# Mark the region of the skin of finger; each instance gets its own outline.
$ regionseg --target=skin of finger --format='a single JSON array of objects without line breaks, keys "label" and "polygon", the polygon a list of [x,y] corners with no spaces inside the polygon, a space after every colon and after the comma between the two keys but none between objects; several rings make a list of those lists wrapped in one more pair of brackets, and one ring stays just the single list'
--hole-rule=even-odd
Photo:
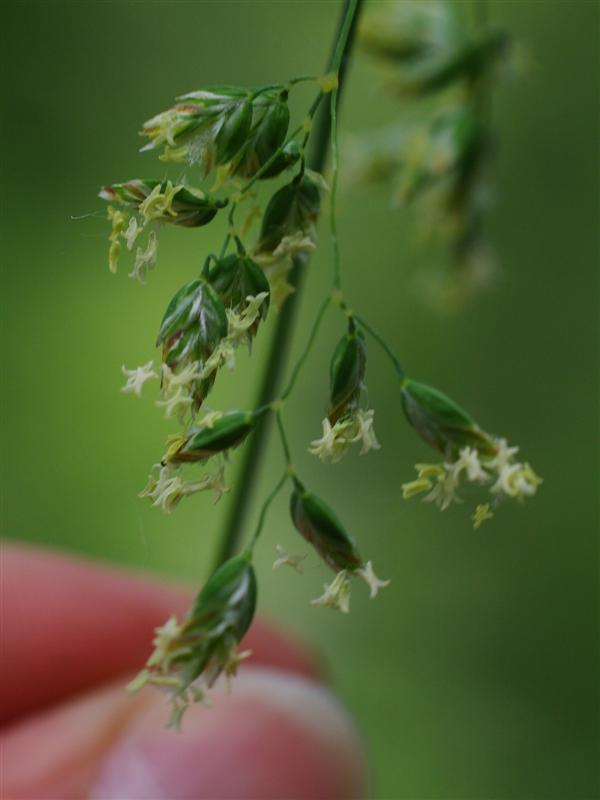
[{"label": "skin of finger", "polygon": [[16,800],[65,800],[85,797],[98,769],[98,763],[119,735],[131,716],[140,711],[145,697],[128,698],[123,685],[113,685],[92,692],[4,728],[0,736],[1,771],[0,776],[0,797]]},{"label": "skin of finger", "polygon": [[164,728],[167,710],[164,700],[156,691],[144,691],[132,702],[118,685],[100,690],[9,728],[3,735],[1,743],[4,762],[2,796],[17,800],[66,800],[83,797],[105,800],[129,798],[159,800],[219,800],[227,798],[309,800],[347,800],[365,796],[366,770],[361,745],[352,722],[325,688],[306,678],[266,667],[247,667],[237,676],[231,696],[219,688],[213,695],[214,708],[195,707],[188,712],[182,735]]},{"label": "skin of finger", "polygon": [[[6,544],[2,549],[1,616],[0,636],[3,655],[0,665],[0,726],[83,691],[107,682],[142,665],[149,655],[154,628],[162,624],[173,612],[182,617],[190,604],[194,593],[150,578],[130,575],[122,571],[68,556],[37,549]],[[292,641],[264,623],[256,623],[242,646],[253,650],[253,660],[309,675],[317,674],[316,661]]]}]

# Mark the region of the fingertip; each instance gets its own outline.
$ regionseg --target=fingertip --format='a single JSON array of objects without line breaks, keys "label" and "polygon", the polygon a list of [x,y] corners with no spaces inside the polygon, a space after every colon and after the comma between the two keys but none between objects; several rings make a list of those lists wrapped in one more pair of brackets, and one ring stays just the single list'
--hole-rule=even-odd
[{"label": "fingertip", "polygon": [[[4,725],[30,713],[111,680],[135,668],[146,660],[154,628],[174,611],[181,614],[187,607],[191,597],[186,590],[141,576],[132,576],[121,570],[64,554],[25,546],[2,543],[2,623],[0,635],[5,656],[1,663],[0,721]],[[27,692],[21,691],[24,684],[29,688]]]},{"label": "fingertip", "polygon": [[254,800],[349,800],[366,796],[366,765],[359,736],[350,717],[325,688],[301,676],[263,667],[248,667],[237,677],[231,696],[217,690],[212,710],[197,706],[188,712],[181,736],[163,728],[166,711],[162,699],[154,695],[144,713],[135,717],[121,739],[105,760],[90,796],[96,800],[121,800],[125,796],[140,800]]}]

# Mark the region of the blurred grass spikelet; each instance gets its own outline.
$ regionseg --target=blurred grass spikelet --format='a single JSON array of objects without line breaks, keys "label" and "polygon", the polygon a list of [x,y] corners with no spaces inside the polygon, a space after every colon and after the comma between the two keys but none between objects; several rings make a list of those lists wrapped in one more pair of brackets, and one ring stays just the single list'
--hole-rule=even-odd
[{"label": "blurred grass spikelet", "polygon": [[394,198],[401,205],[419,203],[422,230],[439,237],[446,247],[447,258],[444,264],[418,283],[428,299],[439,308],[449,309],[459,307],[477,292],[490,286],[497,265],[486,232],[486,219],[491,197],[487,175],[493,152],[489,107],[502,71],[506,74],[511,52],[511,42],[505,31],[484,27],[473,30],[455,4],[439,0],[393,0],[389,3],[376,5],[363,18],[360,37],[363,47],[384,65],[388,91],[412,102],[404,116],[412,121],[395,126],[388,126],[377,136],[373,132],[353,142],[350,172],[356,179],[391,180],[395,186]]}]

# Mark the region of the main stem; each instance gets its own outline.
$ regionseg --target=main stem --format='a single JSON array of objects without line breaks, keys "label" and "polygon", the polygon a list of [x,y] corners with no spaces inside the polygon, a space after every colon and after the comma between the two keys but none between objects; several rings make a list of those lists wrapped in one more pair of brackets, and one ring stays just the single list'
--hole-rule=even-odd
[{"label": "main stem", "polygon": [[[219,549],[217,553],[215,566],[219,566],[236,552],[243,529],[243,524],[258,475],[260,461],[264,451],[271,415],[266,415],[260,420],[245,450]],[[305,255],[294,258],[288,282],[295,290],[287,299],[278,316],[255,405],[260,408],[272,401],[280,385],[284,366],[290,343],[308,259]],[[355,35],[358,18],[363,0],[345,0],[328,65],[328,71],[336,71],[338,75],[338,102],[343,87],[346,70]],[[322,103],[317,115],[307,163],[314,171],[323,172],[329,147],[331,123],[330,111],[327,103]]]}]

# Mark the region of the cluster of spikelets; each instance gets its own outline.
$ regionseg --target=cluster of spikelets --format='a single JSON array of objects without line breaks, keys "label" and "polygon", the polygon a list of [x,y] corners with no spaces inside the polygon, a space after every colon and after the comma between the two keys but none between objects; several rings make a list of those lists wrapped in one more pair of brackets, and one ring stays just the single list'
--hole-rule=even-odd
[{"label": "cluster of spikelets", "polygon": [[[274,303],[284,314],[291,263],[303,264],[314,247],[324,179],[304,166],[304,148],[310,135],[310,118],[324,94],[337,89],[336,77],[326,76],[307,120],[289,136],[288,86],[277,85],[251,90],[234,87],[216,87],[184,95],[176,105],[145,123],[141,132],[162,161],[184,163],[204,179],[215,172],[211,191],[179,182],[136,179],[104,187],[99,195],[110,203],[108,214],[111,221],[109,267],[115,272],[121,248],[136,249],[131,276],[143,281],[156,262],[159,230],[163,223],[191,229],[209,224],[223,208],[229,207],[229,227],[219,256],[208,253],[200,273],[177,291],[166,308],[156,336],[163,358],[155,370],[153,360],[132,370],[122,367],[127,380],[121,391],[139,396],[147,380],[160,381],[159,404],[167,418],[176,418],[183,429],[167,438],[165,450],[141,495],[168,514],[186,497],[211,489],[218,499],[226,492],[225,467],[229,452],[242,445],[266,414],[277,414],[286,460],[286,472],[263,508],[263,512],[285,482],[291,481],[290,515],[293,526],[335,576],[312,604],[349,612],[352,580],[365,581],[372,599],[390,582],[377,578],[371,562],[363,558],[355,541],[333,510],[302,483],[292,466],[281,417],[282,404],[292,386],[267,405],[251,410],[209,411],[204,404],[222,367],[234,367],[236,348],[251,345]],[[133,691],[148,683],[164,689],[172,705],[171,725],[178,726],[188,703],[206,701],[206,693],[221,674],[231,677],[247,654],[239,646],[255,615],[257,583],[251,556],[264,519],[262,514],[254,536],[242,554],[228,560],[212,574],[182,622],[172,618],[155,633],[154,650],[141,674],[130,684]],[[403,411],[412,428],[443,457],[439,464],[417,464],[417,478],[401,486],[405,498],[419,495],[445,509],[459,498],[466,483],[488,486],[493,499],[476,507],[472,520],[478,528],[503,498],[523,499],[534,494],[540,481],[529,465],[516,460],[517,449],[481,429],[466,412],[437,390],[407,378],[392,355],[399,377]],[[365,404],[367,354],[364,331],[380,338],[334,293],[332,298],[345,314],[346,328],[331,358],[328,403],[321,436],[310,443],[309,451],[323,461],[336,463],[357,443],[362,455],[380,448],[374,430],[374,411]],[[256,181],[280,176],[285,180],[265,204],[257,239],[251,246],[243,240],[248,229],[235,229],[234,213]],[[299,571],[303,556],[290,555],[279,547],[275,567],[287,565]],[[193,478],[184,477],[188,469],[197,471]],[[208,465],[212,471],[196,473]]]},{"label": "cluster of spikelets", "polygon": [[[155,370],[153,360],[135,369],[122,368],[127,381],[121,391],[139,396],[148,380],[160,381],[159,405],[167,418],[176,418],[184,429],[168,438],[165,451],[140,495],[170,514],[184,498],[211,489],[218,500],[226,491],[224,468],[229,452],[242,444],[263,416],[274,411],[277,403],[250,411],[206,411],[204,403],[222,366],[233,367],[237,347],[251,344],[272,303],[281,306],[291,289],[286,278],[293,261],[302,261],[316,246],[315,226],[320,209],[323,178],[305,167],[303,153],[311,130],[308,121],[286,140],[289,123],[288,88],[280,86],[249,90],[222,86],[186,95],[172,108],[145,123],[141,132],[150,142],[144,149],[159,149],[161,160],[182,162],[199,171],[202,180],[215,170],[215,181],[211,190],[165,180],[136,179],[104,187],[99,195],[109,203],[108,215],[111,222],[109,266],[114,273],[123,247],[135,253],[131,277],[143,282],[157,260],[159,229],[164,223],[192,229],[208,225],[221,210],[229,206],[229,227],[220,255],[208,254],[200,274],[179,289],[168,304],[158,331],[157,344],[162,350],[161,364]],[[155,649],[131,690],[149,682],[167,690],[173,706],[172,724],[177,725],[188,702],[201,700],[220,674],[233,675],[243,655],[237,648],[253,617],[256,599],[256,581],[249,548],[242,556],[229,560],[210,577],[184,621],[170,620],[156,632]],[[363,561],[350,534],[325,503],[305,489],[295,475],[290,515],[296,528],[337,575],[316,604],[348,611],[350,578],[356,576],[367,582],[372,597],[383,584],[374,574],[371,562]],[[235,228],[233,215],[253,181],[280,176],[296,165],[297,169],[272,195],[260,215],[260,231],[252,248],[242,241],[244,232]],[[369,426],[356,403],[360,389],[331,415],[335,425],[358,426],[366,445]],[[186,479],[184,469],[202,467],[214,463],[214,470]],[[329,75],[320,82],[320,97],[335,88],[337,82]],[[294,557],[281,552],[276,564],[295,564]],[[349,438],[357,440],[358,429]]]},{"label": "cluster of spikelets", "polygon": [[[103,187],[99,195],[111,204],[108,211],[111,223],[109,266],[115,272],[123,244],[132,252],[139,237],[147,234],[145,246],[137,246],[131,276],[143,283],[149,270],[155,266],[158,253],[157,231],[162,223],[191,228],[207,225],[227,205],[236,206],[251,183],[279,176],[298,163],[301,167],[293,180],[274,194],[264,213],[263,224],[254,255],[278,277],[273,293],[275,301],[285,296],[287,275],[291,257],[314,250],[314,223],[319,211],[322,178],[305,168],[302,148],[296,137],[302,126],[286,139],[289,126],[288,87],[280,86],[260,87],[254,90],[227,86],[207,89],[185,95],[173,107],[144,122],[140,134],[150,140],[143,150],[162,150],[159,159],[169,162],[182,162],[189,168],[193,167],[202,181],[214,172],[214,181],[210,192],[186,183],[136,179]],[[249,215],[249,222],[261,213],[255,207]]]},{"label": "cluster of spikelets", "polygon": [[[206,693],[222,673],[228,678],[234,675],[240,662],[249,655],[249,651],[240,651],[239,646],[252,621],[256,605],[257,585],[250,549],[241,555],[231,558],[213,573],[199,594],[184,620],[180,624],[174,616],[155,632],[154,649],[144,668],[129,686],[135,692],[148,683],[165,690],[172,706],[170,725],[178,727],[183,713],[191,702],[206,702]],[[353,539],[331,509],[320,499],[308,491],[296,479],[290,506],[293,523],[298,531],[336,574],[321,596],[313,600],[313,605],[349,612],[351,579],[358,578],[367,583],[371,599],[390,582],[377,579],[370,561],[364,562]],[[298,569],[300,557],[287,555],[280,547],[274,567],[286,564]]]},{"label": "cluster of spikelets", "polygon": [[[523,499],[534,495],[541,481],[529,465],[516,460],[517,449],[481,429],[468,414],[441,392],[405,377],[401,381],[402,406],[407,420],[426,443],[441,454],[444,460],[436,464],[417,464],[418,478],[401,486],[406,499],[420,494],[443,510],[459,499],[458,491],[462,484],[488,485],[493,501],[477,506],[472,516],[476,528],[492,516],[491,508],[505,499]],[[220,673],[231,676],[246,653],[238,651],[239,643],[250,622],[256,595],[251,545],[241,557],[236,557],[217,570],[201,592],[192,610],[181,624],[172,619],[156,633],[155,650],[133,687],[151,683],[166,689],[173,705],[173,724],[177,724],[190,700],[205,701],[205,693]],[[371,599],[390,582],[377,578],[371,562],[363,559],[352,536],[330,507],[301,483],[294,473],[290,510],[293,525],[335,575],[321,596],[312,601],[313,605],[349,612],[351,584],[355,578],[367,582]],[[366,352],[363,338],[351,318],[347,332],[336,348],[331,365],[328,417],[329,441],[312,443],[311,451],[335,461],[350,444],[346,432],[372,418],[372,412],[359,408],[365,378]],[[174,438],[164,457],[163,470],[174,464],[207,460],[241,444],[267,409],[256,412],[211,413],[210,418],[191,438]],[[279,546],[274,568],[287,565],[301,572],[300,563],[306,556],[290,555]],[[363,450],[373,448],[372,424],[367,424],[368,433],[363,435]],[[214,596],[221,605],[216,609]],[[214,480],[221,481],[221,472]]]},{"label": "cluster of spikelets", "polygon": [[[115,272],[122,245],[132,251],[142,235],[147,237],[145,246],[138,246],[131,276],[142,281],[156,262],[159,229],[164,223],[192,229],[209,224],[221,209],[230,206],[229,227],[221,254],[208,254],[200,274],[182,287],[168,304],[156,340],[162,348],[162,364],[155,370],[152,361],[134,369],[123,368],[127,381],[122,391],[139,395],[146,380],[160,379],[160,398],[157,402],[167,416],[187,425],[185,432],[174,437],[143,493],[157,506],[170,512],[183,497],[208,489],[216,490],[218,500],[225,490],[222,467],[199,480],[184,481],[177,472],[183,463],[204,462],[207,456],[195,444],[213,436],[213,424],[222,416],[214,435],[238,417],[251,419],[244,432],[248,433],[257,415],[208,413],[199,422],[196,418],[222,366],[233,368],[236,349],[241,345],[250,346],[272,303],[281,304],[291,289],[286,278],[293,261],[315,248],[315,225],[319,212],[323,178],[305,167],[302,148],[297,139],[298,130],[286,140],[289,124],[288,87],[272,86],[251,90],[235,87],[217,87],[185,95],[175,106],[145,122],[140,133],[150,141],[143,149],[162,149],[160,159],[184,162],[204,179],[214,170],[218,195],[184,183],[136,179],[103,187],[99,195],[110,203],[108,212],[111,223],[109,266]],[[297,164],[297,172],[273,193],[264,210],[257,240],[248,251],[233,223],[233,214],[251,183],[281,175]],[[305,126],[298,128],[306,140]]]}]

